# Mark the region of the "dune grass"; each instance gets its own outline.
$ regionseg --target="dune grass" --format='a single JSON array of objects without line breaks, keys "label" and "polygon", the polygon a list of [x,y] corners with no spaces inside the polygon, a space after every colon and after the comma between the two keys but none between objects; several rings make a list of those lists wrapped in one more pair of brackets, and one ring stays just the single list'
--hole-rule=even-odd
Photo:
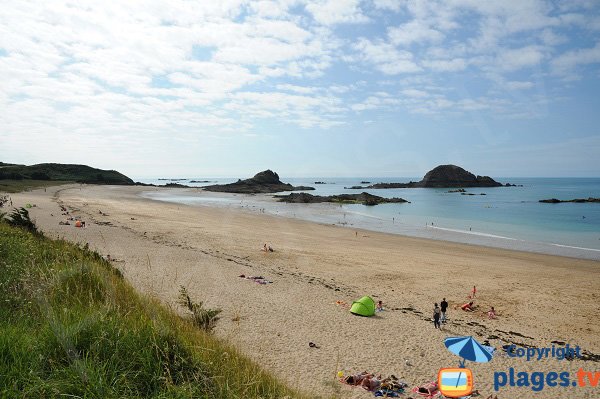
[{"label": "dune grass", "polygon": [[34,233],[0,222],[0,397],[5,398],[283,398],[303,398],[301,394],[287,387],[230,346],[178,316],[154,300],[140,296],[122,277],[120,273],[96,253],[61,240],[51,240],[38,233]]}]

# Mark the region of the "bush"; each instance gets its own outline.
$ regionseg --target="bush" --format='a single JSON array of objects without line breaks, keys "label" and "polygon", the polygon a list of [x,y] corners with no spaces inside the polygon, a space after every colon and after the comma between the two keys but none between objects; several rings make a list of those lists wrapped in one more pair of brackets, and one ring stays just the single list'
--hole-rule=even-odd
[{"label": "bush", "polygon": [[184,286],[180,286],[179,304],[187,309],[191,314],[192,323],[196,326],[207,332],[211,332],[214,328],[216,323],[219,319],[218,315],[223,310],[219,309],[205,309],[202,302],[197,303],[193,302]]},{"label": "bush", "polygon": [[38,233],[37,228],[30,218],[28,211],[24,208],[20,207],[22,208],[16,209],[7,217],[8,224],[14,227],[19,227],[33,233]]}]

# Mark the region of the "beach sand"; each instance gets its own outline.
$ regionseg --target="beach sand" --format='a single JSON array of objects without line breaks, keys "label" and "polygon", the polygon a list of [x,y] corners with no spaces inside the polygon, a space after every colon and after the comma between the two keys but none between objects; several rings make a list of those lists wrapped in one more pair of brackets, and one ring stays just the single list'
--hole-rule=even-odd
[{"label": "beach sand", "polygon": [[[180,286],[186,286],[195,300],[203,300],[206,306],[224,309],[216,333],[292,386],[315,395],[338,395],[343,398],[369,398],[373,394],[340,384],[335,373],[365,371],[396,375],[413,386],[435,379],[440,367],[457,367],[459,358],[447,351],[442,340],[449,336],[470,335],[499,349],[491,363],[467,363],[474,373],[475,385],[484,398],[492,392],[494,371],[569,371],[574,381],[577,370],[600,371],[598,361],[546,359],[538,362],[511,358],[502,353],[502,344],[516,343],[550,348],[555,340],[579,346],[589,353],[600,354],[600,325],[598,318],[600,295],[600,262],[435,241],[320,224],[226,208],[178,205],[141,198],[139,192],[159,189],[144,187],[89,186],[72,185],[12,195],[15,205],[36,204],[30,211],[38,226],[48,235],[88,244],[102,254],[117,258],[113,263],[139,291],[156,297],[175,309]],[[506,387],[497,392],[498,398],[599,398],[600,387],[547,387],[537,393],[526,387]],[[350,304],[365,294],[382,301],[387,310],[369,318],[354,316],[336,300]],[[441,330],[435,330],[432,321],[433,305],[444,297],[450,302],[449,321]],[[86,228],[58,225],[64,219],[57,203],[63,204],[88,223]],[[477,288],[478,311],[470,314],[453,308],[465,302],[474,284]],[[274,283],[262,285],[237,276],[264,276]],[[498,320],[488,320],[485,313],[491,305],[497,309]],[[260,250],[265,242],[276,250],[269,254]],[[315,342],[320,348],[309,348],[309,342]]]}]

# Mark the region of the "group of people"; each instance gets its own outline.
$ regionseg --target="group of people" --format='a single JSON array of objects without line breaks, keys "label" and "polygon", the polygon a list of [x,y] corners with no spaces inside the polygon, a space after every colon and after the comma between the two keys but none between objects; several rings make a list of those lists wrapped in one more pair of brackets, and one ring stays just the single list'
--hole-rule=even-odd
[{"label": "group of people", "polygon": [[434,304],[434,315],[433,313],[434,326],[436,329],[441,328],[441,323],[446,323],[447,317],[446,319],[446,314],[448,306],[448,301],[447,303],[446,298],[442,298],[444,299],[441,301],[439,307],[437,303]]},{"label": "group of people", "polygon": [[[400,381],[397,377],[393,375],[383,378],[382,375],[377,375],[363,371],[363,372],[347,376],[342,381],[349,385],[360,386],[369,391],[374,392],[379,390],[383,390],[388,394],[390,391],[401,392],[408,386],[405,382]],[[343,376],[342,371],[337,375]]]},{"label": "group of people", "polygon": [[[448,303],[444,297],[439,306],[435,302],[434,306],[433,320],[435,329],[441,328],[441,324],[447,321],[446,314],[448,307]],[[467,298],[471,300],[470,301],[460,306],[460,309],[467,312],[474,312],[476,308],[474,301],[476,297],[477,291],[476,286],[474,286]],[[487,313],[488,319],[492,320],[497,318],[497,314],[494,307],[491,306]]]},{"label": "group of people", "polygon": [[264,245],[262,249],[265,252],[274,252],[273,248],[269,245],[266,244],[268,243],[264,243]]}]

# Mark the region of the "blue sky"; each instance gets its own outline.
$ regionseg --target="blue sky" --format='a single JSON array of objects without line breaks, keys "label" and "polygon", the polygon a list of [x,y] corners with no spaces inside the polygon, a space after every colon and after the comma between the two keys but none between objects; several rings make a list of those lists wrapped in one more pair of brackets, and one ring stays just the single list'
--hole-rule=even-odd
[{"label": "blue sky", "polygon": [[299,0],[261,1],[228,0],[224,1],[54,2],[13,2],[3,5],[0,23],[0,160],[28,164],[43,162],[81,163],[120,171],[133,177],[188,176],[248,176],[269,167],[283,176],[420,176],[438,164],[455,163],[477,174],[496,176],[600,176],[600,4],[596,1],[503,1]]}]

